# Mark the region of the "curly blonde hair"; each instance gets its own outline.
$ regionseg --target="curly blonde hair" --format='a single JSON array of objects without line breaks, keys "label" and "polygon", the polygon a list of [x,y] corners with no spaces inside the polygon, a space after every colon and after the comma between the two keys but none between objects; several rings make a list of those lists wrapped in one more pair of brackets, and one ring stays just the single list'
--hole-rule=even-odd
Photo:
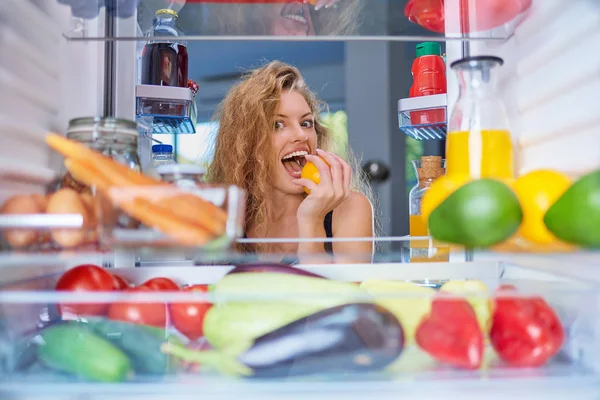
[{"label": "curly blonde hair", "polygon": [[[221,104],[215,116],[219,123],[219,127],[214,145],[214,156],[207,173],[207,182],[236,185],[247,191],[246,228],[252,227],[258,235],[266,236],[268,229],[267,224],[272,213],[271,195],[273,187],[274,166],[273,164],[271,135],[274,129],[273,122],[279,106],[279,102],[282,92],[293,89],[303,95],[315,118],[314,126],[317,136],[317,147],[327,151],[334,147],[331,133],[320,121],[319,115],[325,109],[324,105],[307,86],[298,69],[282,62],[274,61],[249,73],[236,85],[231,88]],[[370,187],[365,183],[364,174],[348,147],[343,153],[353,169],[351,189],[362,193],[371,199]]]}]

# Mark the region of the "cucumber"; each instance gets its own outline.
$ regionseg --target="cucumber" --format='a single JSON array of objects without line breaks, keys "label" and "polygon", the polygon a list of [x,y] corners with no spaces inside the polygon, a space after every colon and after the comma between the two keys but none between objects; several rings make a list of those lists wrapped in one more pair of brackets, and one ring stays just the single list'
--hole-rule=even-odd
[{"label": "cucumber", "polygon": [[161,352],[161,345],[166,342],[177,343],[178,338],[169,335],[162,329],[143,325],[111,320],[103,318],[87,318],[87,324],[93,331],[112,343],[126,353],[132,362],[134,369],[137,373],[148,374],[164,374],[175,370],[177,364],[175,358]]},{"label": "cucumber", "polygon": [[38,359],[48,366],[56,370],[68,372],[82,378],[96,381],[113,383],[126,381],[133,373],[132,365],[127,355],[118,348],[86,327],[79,324],[62,324],[46,328],[40,335],[42,340],[37,349]]}]

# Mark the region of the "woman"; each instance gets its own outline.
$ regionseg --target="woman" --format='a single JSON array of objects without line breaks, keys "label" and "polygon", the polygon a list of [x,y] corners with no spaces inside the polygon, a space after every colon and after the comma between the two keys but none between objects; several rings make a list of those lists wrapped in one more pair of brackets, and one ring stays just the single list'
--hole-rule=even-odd
[{"label": "woman", "polygon": [[[215,146],[214,157],[207,174],[209,182],[238,185],[247,191],[246,237],[251,238],[361,238],[373,236],[373,215],[368,188],[345,160],[329,151],[333,145],[329,131],[319,123],[320,105],[296,68],[279,62],[272,62],[249,74],[228,92],[217,114],[219,125]],[[297,254],[302,263],[332,261],[335,254],[335,262],[371,262],[373,241],[327,242],[314,242],[256,244],[243,249],[271,253]],[[302,165],[309,160],[319,168],[321,180],[318,185],[299,176]],[[311,190],[306,196],[305,189]]]}]

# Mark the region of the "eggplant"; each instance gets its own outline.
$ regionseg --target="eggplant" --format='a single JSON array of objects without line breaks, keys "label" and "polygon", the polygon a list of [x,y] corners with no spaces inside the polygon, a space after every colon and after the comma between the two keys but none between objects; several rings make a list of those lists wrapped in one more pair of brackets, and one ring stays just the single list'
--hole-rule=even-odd
[{"label": "eggplant", "polygon": [[226,275],[241,273],[256,272],[266,272],[288,274],[320,278],[327,279],[320,275],[304,270],[292,267],[288,264],[280,263],[270,263],[266,262],[264,263],[256,263],[236,265],[235,268],[228,272]]},{"label": "eggplant", "polygon": [[323,373],[368,372],[382,369],[397,359],[402,352],[404,345],[404,337],[403,330],[398,320],[392,313],[377,305],[356,303],[343,305],[324,310],[275,330],[256,339],[252,347],[237,357],[239,361],[254,371],[253,377],[260,378],[295,376]]},{"label": "eggplant", "polygon": [[213,350],[208,352],[195,351],[171,344],[162,347],[164,351],[189,362],[196,362],[219,369],[221,372],[255,378],[276,378],[311,375],[327,373],[361,373],[381,370],[396,360],[402,353],[404,346],[404,333],[401,324],[394,315],[384,308],[374,304],[362,303],[356,303],[337,306],[323,310],[274,330],[257,338],[248,346],[240,346],[240,352],[235,350],[236,345],[222,351],[218,357]]}]

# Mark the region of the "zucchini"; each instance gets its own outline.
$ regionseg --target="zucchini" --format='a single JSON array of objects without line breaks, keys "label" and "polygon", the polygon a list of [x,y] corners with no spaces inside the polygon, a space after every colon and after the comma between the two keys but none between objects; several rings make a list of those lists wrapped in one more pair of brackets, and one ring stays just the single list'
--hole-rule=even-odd
[{"label": "zucchini", "polygon": [[133,365],[134,370],[138,373],[145,374],[163,374],[174,371],[178,364],[175,358],[161,352],[161,345],[166,342],[181,344],[176,337],[170,335],[162,329],[154,327],[118,321],[102,318],[86,318],[87,324],[92,330],[119,348],[128,355]]},{"label": "zucchini", "polygon": [[42,339],[37,348],[37,356],[45,365],[59,371],[64,371],[85,379],[103,382],[122,382],[127,380],[133,373],[131,362],[125,353],[111,343],[80,324],[68,324],[64,324],[51,326],[43,330],[40,335]]}]

